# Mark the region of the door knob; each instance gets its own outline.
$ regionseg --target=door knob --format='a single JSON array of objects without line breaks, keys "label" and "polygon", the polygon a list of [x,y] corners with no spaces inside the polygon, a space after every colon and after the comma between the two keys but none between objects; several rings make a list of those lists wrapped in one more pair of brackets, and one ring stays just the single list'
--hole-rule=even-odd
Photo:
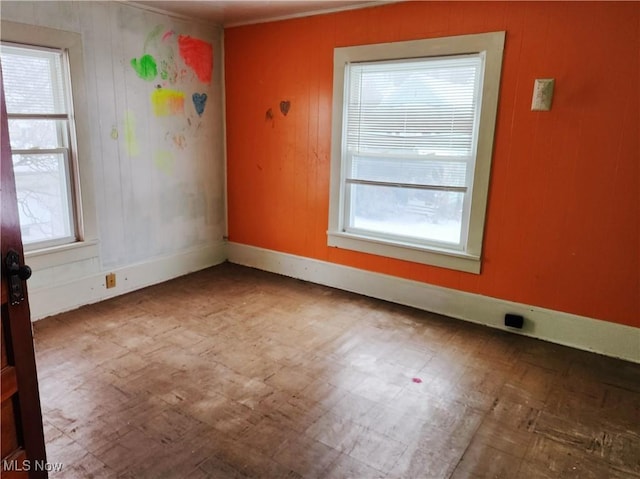
[{"label": "door knob", "polygon": [[29,279],[31,277],[32,273],[32,269],[27,265],[23,265],[18,268],[18,269],[17,273],[15,273],[20,279],[24,281]]},{"label": "door knob", "polygon": [[18,304],[24,300],[24,293],[23,282],[31,277],[32,271],[29,266],[20,264],[20,256],[18,252],[12,249],[7,252],[5,260],[6,272],[9,282],[10,303],[14,305]]}]

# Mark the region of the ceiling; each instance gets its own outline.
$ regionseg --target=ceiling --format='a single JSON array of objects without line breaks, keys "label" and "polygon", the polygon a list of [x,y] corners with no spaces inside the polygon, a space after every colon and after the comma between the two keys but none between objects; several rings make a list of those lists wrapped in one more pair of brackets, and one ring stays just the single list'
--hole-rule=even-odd
[{"label": "ceiling", "polygon": [[254,23],[258,23],[270,20],[292,17],[309,15],[331,11],[364,7],[389,2],[383,1],[359,0],[279,0],[275,1],[267,0],[226,0],[222,1],[214,0],[190,1],[162,0],[148,1],[137,1],[133,3],[203,20],[225,26]]}]

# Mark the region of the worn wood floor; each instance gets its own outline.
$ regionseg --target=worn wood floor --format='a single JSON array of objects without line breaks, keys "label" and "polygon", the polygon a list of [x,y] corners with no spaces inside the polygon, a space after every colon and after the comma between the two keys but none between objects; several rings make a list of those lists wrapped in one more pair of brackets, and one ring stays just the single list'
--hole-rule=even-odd
[{"label": "worn wood floor", "polygon": [[34,329],[48,458],[63,468],[49,477],[193,478],[472,478],[640,478],[640,365],[619,361],[235,265],[225,264],[190,276],[37,322]]}]

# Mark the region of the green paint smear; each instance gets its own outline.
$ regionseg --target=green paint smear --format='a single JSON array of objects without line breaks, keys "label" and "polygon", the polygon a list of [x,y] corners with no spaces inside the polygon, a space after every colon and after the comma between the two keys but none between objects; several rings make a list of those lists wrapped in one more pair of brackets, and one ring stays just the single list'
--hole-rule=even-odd
[{"label": "green paint smear", "polygon": [[157,40],[164,28],[162,25],[157,25],[147,36],[144,43],[144,50],[145,54],[148,50],[150,42],[151,43],[157,43]]},{"label": "green paint smear", "polygon": [[124,123],[124,130],[125,144],[127,152],[129,156],[133,157],[137,156],[139,152],[136,135],[135,118],[133,112],[128,109],[125,114]]},{"label": "green paint smear", "polygon": [[150,54],[144,54],[140,59],[134,58],[131,61],[131,67],[135,70],[139,77],[147,81],[153,81],[157,75],[157,67],[155,59]]},{"label": "green paint smear", "polygon": [[175,84],[177,80],[178,74],[177,68],[173,60],[173,56],[171,53],[168,60],[162,60],[160,64],[160,75],[163,80],[168,80],[170,84]]}]

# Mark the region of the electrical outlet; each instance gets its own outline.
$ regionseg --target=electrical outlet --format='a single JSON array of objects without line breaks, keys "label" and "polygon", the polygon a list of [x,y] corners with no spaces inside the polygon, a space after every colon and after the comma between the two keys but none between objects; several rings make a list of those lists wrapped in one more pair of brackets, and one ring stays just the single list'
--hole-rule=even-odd
[{"label": "electrical outlet", "polygon": [[116,277],[115,273],[111,273],[107,275],[106,276],[106,289],[113,288],[116,286]]},{"label": "electrical outlet", "polygon": [[531,109],[533,111],[547,111],[551,110],[551,105],[553,97],[555,79],[536,79],[534,83],[534,88]]},{"label": "electrical outlet", "polygon": [[515,314],[507,313],[504,318],[504,322],[505,326],[512,328],[518,329],[522,329],[524,324],[524,317],[520,315]]}]

